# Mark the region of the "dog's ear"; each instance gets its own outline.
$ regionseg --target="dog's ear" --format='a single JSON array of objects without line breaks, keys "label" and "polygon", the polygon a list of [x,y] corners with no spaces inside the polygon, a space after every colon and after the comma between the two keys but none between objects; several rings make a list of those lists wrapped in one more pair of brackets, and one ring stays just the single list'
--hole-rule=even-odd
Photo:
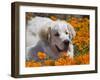
[{"label": "dog's ear", "polygon": [[76,33],[72,25],[68,23],[68,28],[70,36],[71,39],[75,37],[76,35]]},{"label": "dog's ear", "polygon": [[42,40],[49,41],[50,43],[51,37],[51,28],[50,27],[46,29],[42,29],[39,34],[39,35]]}]

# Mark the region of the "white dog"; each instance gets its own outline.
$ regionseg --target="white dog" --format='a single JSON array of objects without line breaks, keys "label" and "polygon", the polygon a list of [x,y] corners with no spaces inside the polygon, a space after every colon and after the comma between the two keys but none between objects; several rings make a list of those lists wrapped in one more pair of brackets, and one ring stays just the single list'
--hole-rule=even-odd
[{"label": "white dog", "polygon": [[55,59],[60,55],[58,54],[62,51],[66,51],[66,55],[67,53],[72,59],[74,55],[74,51],[72,41],[71,41],[73,37],[75,37],[76,34],[74,29],[73,26],[72,26],[68,23],[64,21],[60,20],[58,20],[54,21],[49,18],[43,17],[39,17],[37,16],[33,18],[29,21],[28,22],[26,29],[26,49],[27,47],[26,58],[28,60],[33,59],[37,60],[37,52],[40,51],[44,52],[48,55],[53,59]]}]

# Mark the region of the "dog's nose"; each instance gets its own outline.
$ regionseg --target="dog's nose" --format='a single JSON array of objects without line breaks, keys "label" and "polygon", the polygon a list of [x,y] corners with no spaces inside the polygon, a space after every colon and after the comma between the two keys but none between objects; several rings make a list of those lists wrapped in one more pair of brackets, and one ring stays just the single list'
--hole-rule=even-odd
[{"label": "dog's nose", "polygon": [[64,40],[64,44],[67,45],[69,44],[69,41],[68,40]]}]

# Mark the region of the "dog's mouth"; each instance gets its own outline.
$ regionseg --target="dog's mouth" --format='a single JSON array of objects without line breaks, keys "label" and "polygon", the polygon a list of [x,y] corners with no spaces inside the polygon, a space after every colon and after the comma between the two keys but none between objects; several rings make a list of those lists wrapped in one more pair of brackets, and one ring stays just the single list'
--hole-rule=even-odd
[{"label": "dog's mouth", "polygon": [[58,52],[62,52],[64,50],[61,50],[56,44],[55,46]]},{"label": "dog's mouth", "polygon": [[60,49],[56,44],[55,46],[58,52],[66,52],[68,49],[69,44],[65,45],[64,49]]},{"label": "dog's mouth", "polygon": [[64,47],[63,49],[59,48],[59,46],[55,45],[57,49],[57,51],[61,52],[66,51],[67,51],[69,47],[69,43],[71,43],[67,40],[66,39],[63,43]]},{"label": "dog's mouth", "polygon": [[69,44],[70,42],[66,40],[64,42],[64,50],[66,50],[67,51],[69,47]]}]

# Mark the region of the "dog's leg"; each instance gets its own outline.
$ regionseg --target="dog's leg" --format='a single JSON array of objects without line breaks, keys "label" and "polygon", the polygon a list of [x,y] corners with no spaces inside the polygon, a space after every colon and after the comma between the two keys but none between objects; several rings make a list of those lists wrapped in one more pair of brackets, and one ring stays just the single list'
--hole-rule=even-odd
[{"label": "dog's leg", "polygon": [[69,57],[73,59],[74,55],[74,48],[73,50],[74,46],[71,44],[69,44],[69,48],[67,53]]}]

